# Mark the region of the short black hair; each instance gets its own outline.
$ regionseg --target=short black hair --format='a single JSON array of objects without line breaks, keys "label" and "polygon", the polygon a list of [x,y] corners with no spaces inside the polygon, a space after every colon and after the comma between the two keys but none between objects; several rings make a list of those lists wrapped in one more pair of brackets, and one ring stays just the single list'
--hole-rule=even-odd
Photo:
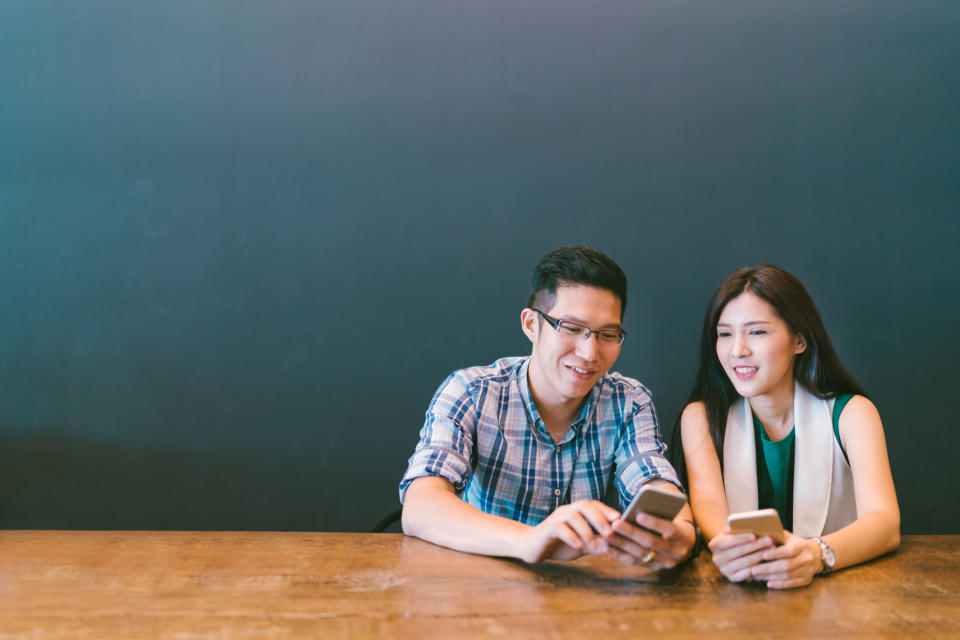
[{"label": "short black hair", "polygon": [[614,261],[601,252],[586,246],[564,246],[547,254],[536,264],[533,274],[530,294],[527,307],[547,311],[555,305],[557,287],[575,285],[586,285],[610,291],[619,298],[621,305],[621,320],[625,312],[627,300],[627,283],[625,274]]}]

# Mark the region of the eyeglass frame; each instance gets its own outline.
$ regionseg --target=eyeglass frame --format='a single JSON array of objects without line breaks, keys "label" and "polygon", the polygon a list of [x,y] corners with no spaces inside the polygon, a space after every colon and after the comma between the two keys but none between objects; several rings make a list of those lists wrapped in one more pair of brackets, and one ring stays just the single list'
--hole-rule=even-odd
[{"label": "eyeglass frame", "polygon": [[[618,335],[618,340],[614,343],[606,342],[600,343],[600,333],[607,331],[614,331],[611,329],[593,329],[584,325],[570,321],[559,319],[549,315],[537,308],[529,307],[534,311],[541,315],[555,331],[559,334],[560,328],[565,325],[579,328],[585,332],[582,337],[588,339],[592,335],[596,336],[597,344],[601,346],[622,346],[626,336],[626,331],[621,327],[617,329]],[[568,337],[575,338],[581,337],[575,334]]]}]

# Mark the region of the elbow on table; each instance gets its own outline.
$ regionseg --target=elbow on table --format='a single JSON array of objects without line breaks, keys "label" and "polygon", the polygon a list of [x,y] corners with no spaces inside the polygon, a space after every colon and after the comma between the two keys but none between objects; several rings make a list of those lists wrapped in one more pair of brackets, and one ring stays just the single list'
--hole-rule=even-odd
[{"label": "elbow on table", "polygon": [[889,551],[893,551],[899,548],[901,540],[900,527],[899,518],[897,518],[889,539]]},{"label": "elbow on table", "polygon": [[418,519],[416,513],[416,509],[411,507],[409,502],[405,502],[402,507],[401,516],[401,527],[404,534],[410,536],[418,536]]},{"label": "elbow on table", "polygon": [[899,548],[901,539],[900,528],[900,516],[898,510],[888,514],[889,522],[886,535],[884,552],[893,552]]}]

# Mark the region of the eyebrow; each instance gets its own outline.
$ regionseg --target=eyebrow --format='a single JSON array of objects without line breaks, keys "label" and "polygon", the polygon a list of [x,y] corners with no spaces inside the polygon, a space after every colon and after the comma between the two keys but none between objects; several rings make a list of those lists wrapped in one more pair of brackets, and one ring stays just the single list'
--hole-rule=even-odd
[{"label": "eyebrow", "polygon": [[[755,320],[757,321],[751,321],[744,323],[744,326],[761,325],[771,324],[771,322],[769,321]],[[730,327],[731,325],[727,323],[722,323],[718,322],[716,327]]]}]

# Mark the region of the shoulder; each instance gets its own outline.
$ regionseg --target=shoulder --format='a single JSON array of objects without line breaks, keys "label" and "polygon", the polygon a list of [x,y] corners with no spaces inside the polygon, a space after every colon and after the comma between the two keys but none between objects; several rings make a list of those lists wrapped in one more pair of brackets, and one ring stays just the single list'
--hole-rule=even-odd
[{"label": "shoulder", "polygon": [[689,403],[683,410],[680,418],[681,432],[684,435],[706,434],[709,429],[709,423],[706,411],[705,404],[700,401]]},{"label": "shoulder", "polygon": [[843,408],[838,421],[838,426],[842,435],[849,435],[858,433],[864,430],[868,431],[878,428],[882,428],[879,414],[874,404],[866,397],[859,395],[853,395]]},{"label": "shoulder", "polygon": [[468,394],[475,397],[481,390],[489,390],[493,388],[501,388],[507,391],[527,359],[523,357],[508,357],[499,359],[490,365],[473,366],[457,370],[450,374],[441,386],[438,393],[449,394]]},{"label": "shoulder", "polygon": [[450,377],[455,378],[466,385],[490,383],[508,383],[514,378],[526,359],[522,357],[506,357],[497,360],[491,364],[464,368],[454,371]]},{"label": "shoulder", "polygon": [[614,400],[634,402],[642,405],[652,403],[652,392],[636,379],[625,376],[617,372],[609,372],[603,376],[602,395],[609,397]]},{"label": "shoulder", "polygon": [[686,405],[681,415],[681,423],[693,425],[701,422],[706,423],[707,419],[705,404],[701,401],[697,401]]}]

